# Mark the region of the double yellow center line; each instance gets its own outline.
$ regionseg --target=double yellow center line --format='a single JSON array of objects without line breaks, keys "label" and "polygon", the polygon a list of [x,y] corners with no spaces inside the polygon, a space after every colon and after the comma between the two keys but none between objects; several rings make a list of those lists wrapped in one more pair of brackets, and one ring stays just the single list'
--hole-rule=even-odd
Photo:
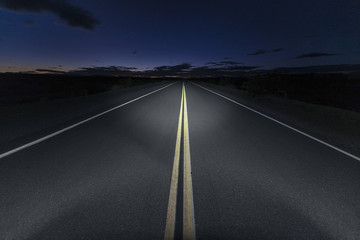
[{"label": "double yellow center line", "polygon": [[185,87],[184,82],[182,88],[182,93],[178,127],[176,143],[170,190],[165,231],[165,239],[170,240],[174,239],[175,233],[176,211],[178,184],[179,174],[180,152],[181,143],[182,127],[184,122],[184,126],[183,130],[184,132],[183,151],[184,168],[183,177],[183,219],[183,239],[186,240],[195,239],[195,230],[194,211],[193,202],[192,183],[191,172],[190,149],[189,138],[188,119],[186,95]]}]

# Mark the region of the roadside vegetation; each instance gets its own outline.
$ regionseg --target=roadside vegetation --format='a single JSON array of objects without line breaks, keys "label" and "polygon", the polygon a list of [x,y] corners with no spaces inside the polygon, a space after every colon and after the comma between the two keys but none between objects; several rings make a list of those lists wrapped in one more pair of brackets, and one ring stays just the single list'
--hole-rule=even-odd
[{"label": "roadside vegetation", "polygon": [[353,79],[344,74],[290,74],[271,73],[267,74],[261,74],[238,78],[215,78],[203,79],[202,81],[218,85],[235,87],[244,91],[249,95],[254,97],[266,95],[271,95],[316,104],[336,107],[360,112],[360,79]]},{"label": "roadside vegetation", "polygon": [[161,79],[142,78],[130,77],[87,76],[72,76],[40,74],[0,74],[0,106],[5,105],[21,103],[26,103],[40,101],[45,101],[54,99],[84,96],[117,89],[150,83],[161,81]]}]

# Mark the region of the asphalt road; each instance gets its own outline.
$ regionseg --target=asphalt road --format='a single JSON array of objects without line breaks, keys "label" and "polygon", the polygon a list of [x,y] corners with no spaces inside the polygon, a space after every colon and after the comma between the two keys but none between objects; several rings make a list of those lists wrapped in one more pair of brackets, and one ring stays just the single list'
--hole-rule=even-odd
[{"label": "asphalt road", "polygon": [[[183,98],[182,81],[172,85],[92,119],[50,138],[0,158],[0,239],[164,239],[165,227],[170,222],[169,215],[170,203],[175,204],[175,238],[180,239],[186,231],[193,224],[194,236],[201,239],[360,239],[360,162],[353,158],[212,93],[189,82],[185,83],[185,93]],[[15,145],[13,141],[10,146],[3,144],[1,153],[11,150]],[[173,179],[178,179],[177,190],[172,193]],[[174,168],[178,148],[179,166]],[[143,96],[133,90],[133,99]],[[38,139],[49,134],[41,132],[36,135]],[[24,140],[19,139],[19,146],[24,145]],[[189,219],[186,212],[194,214]],[[172,177],[177,170],[178,178]]]}]

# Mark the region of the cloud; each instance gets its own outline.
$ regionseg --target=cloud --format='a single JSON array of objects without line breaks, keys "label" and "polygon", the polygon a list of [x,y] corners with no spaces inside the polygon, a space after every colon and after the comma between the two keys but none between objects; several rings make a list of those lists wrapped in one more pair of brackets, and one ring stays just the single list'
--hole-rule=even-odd
[{"label": "cloud", "polygon": [[62,65],[59,65],[55,66],[49,67],[49,69],[62,69],[63,66]]},{"label": "cloud", "polygon": [[255,56],[264,54],[269,53],[279,52],[285,50],[282,48],[275,48],[277,49],[273,49],[268,51],[264,49],[262,49],[258,50],[252,53],[247,54],[250,56]]},{"label": "cloud", "polygon": [[49,73],[58,74],[62,74],[66,72],[64,71],[55,70],[49,69],[37,69],[34,71],[42,73]]},{"label": "cloud", "polygon": [[[185,63],[173,66],[163,66],[157,67],[152,70],[149,70],[145,72],[148,76],[169,76],[192,77],[210,77],[229,76],[233,76],[233,77],[241,75],[245,72],[259,68],[261,66],[238,66],[238,62],[231,61],[227,61],[226,60],[227,64],[222,62],[218,63],[214,62],[208,62],[207,65],[198,67],[193,66],[189,63]],[[210,64],[212,66],[206,66]]]},{"label": "cloud", "polygon": [[271,50],[271,52],[279,52],[285,50],[282,48],[278,48]]},{"label": "cloud", "polygon": [[174,75],[183,74],[184,72],[188,72],[193,66],[192,67],[191,63],[182,63],[182,64],[171,66],[163,66],[155,67],[154,70],[152,70],[154,74],[159,75]]},{"label": "cloud", "polygon": [[215,67],[203,66],[201,67],[196,67],[192,68],[188,75],[192,77],[221,77],[225,76],[232,77],[238,77],[245,73],[246,72],[260,68],[260,66],[233,66]]},{"label": "cloud", "polygon": [[92,13],[80,7],[72,5],[68,3],[64,0],[1,0],[1,6],[4,8],[15,11],[43,12],[47,11],[52,13],[62,20],[65,21],[68,26],[74,27],[78,27],[83,28],[89,30],[94,30],[95,26],[101,23]]},{"label": "cloud", "polygon": [[122,76],[133,76],[137,69],[138,68],[133,67],[115,66],[110,66],[108,67],[91,67],[81,68],[76,70],[72,70],[68,72],[68,74],[73,75],[98,76],[117,76],[115,75]]},{"label": "cloud", "polygon": [[220,62],[208,62],[204,65],[220,66],[233,65],[238,65],[243,64],[242,62],[232,61],[222,61]]},{"label": "cloud", "polygon": [[233,61],[224,61],[220,62],[221,64],[226,65],[235,65],[242,64],[244,63]]},{"label": "cloud", "polygon": [[118,66],[100,67],[92,67],[82,68],[75,70],[70,71],[66,74],[74,75],[91,76],[136,76],[149,77],[153,76],[162,77],[168,76],[189,77],[219,77],[224,76],[237,77],[246,72],[260,68],[260,66],[240,66],[236,65],[216,66],[204,66],[196,67],[191,64],[186,62],[181,64],[169,66],[160,66],[150,69],[144,70],[140,70],[136,68]]},{"label": "cloud", "polygon": [[262,49],[256,51],[252,53],[247,54],[249,55],[252,56],[250,55],[254,56],[264,54],[266,53],[266,50]]},{"label": "cloud", "polygon": [[333,56],[338,55],[340,54],[328,53],[323,53],[313,52],[315,53],[302,54],[294,58],[295,59],[311,58],[321,57],[326,56]]},{"label": "cloud", "polygon": [[226,71],[245,71],[254,70],[258,68],[260,68],[260,66],[232,66],[230,67],[224,68],[221,70]]},{"label": "cloud", "polygon": [[[103,67],[89,67],[68,71],[63,71],[51,69],[35,69],[34,71],[18,72],[19,73],[31,73],[35,74],[44,73],[48,73],[81,76],[105,76],[136,77],[150,77],[154,76],[161,77],[171,76],[203,78],[204,77],[240,77],[252,72],[255,73],[273,73],[273,72],[285,74],[321,73],[352,72],[358,72],[360,68],[360,64],[321,65],[298,67],[291,67],[268,69],[270,70],[261,69],[261,66],[226,66],[222,67],[202,66],[194,66],[189,63],[178,64],[180,65],[168,66],[162,66],[144,70],[140,70],[134,67],[115,66]],[[9,66],[8,69],[15,69]]]}]

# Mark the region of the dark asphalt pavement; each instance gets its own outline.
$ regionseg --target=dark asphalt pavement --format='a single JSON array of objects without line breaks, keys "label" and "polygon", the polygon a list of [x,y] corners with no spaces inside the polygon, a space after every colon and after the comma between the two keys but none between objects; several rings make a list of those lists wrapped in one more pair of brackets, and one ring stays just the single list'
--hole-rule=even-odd
[{"label": "dark asphalt pavement", "polygon": [[[164,235],[181,99],[182,81],[101,116],[40,143],[0,159],[0,239],[162,239]],[[246,109],[186,81],[186,93],[187,101],[196,237],[200,239],[338,239],[354,240],[360,238],[360,162]],[[140,96],[134,89],[133,98]]]}]

